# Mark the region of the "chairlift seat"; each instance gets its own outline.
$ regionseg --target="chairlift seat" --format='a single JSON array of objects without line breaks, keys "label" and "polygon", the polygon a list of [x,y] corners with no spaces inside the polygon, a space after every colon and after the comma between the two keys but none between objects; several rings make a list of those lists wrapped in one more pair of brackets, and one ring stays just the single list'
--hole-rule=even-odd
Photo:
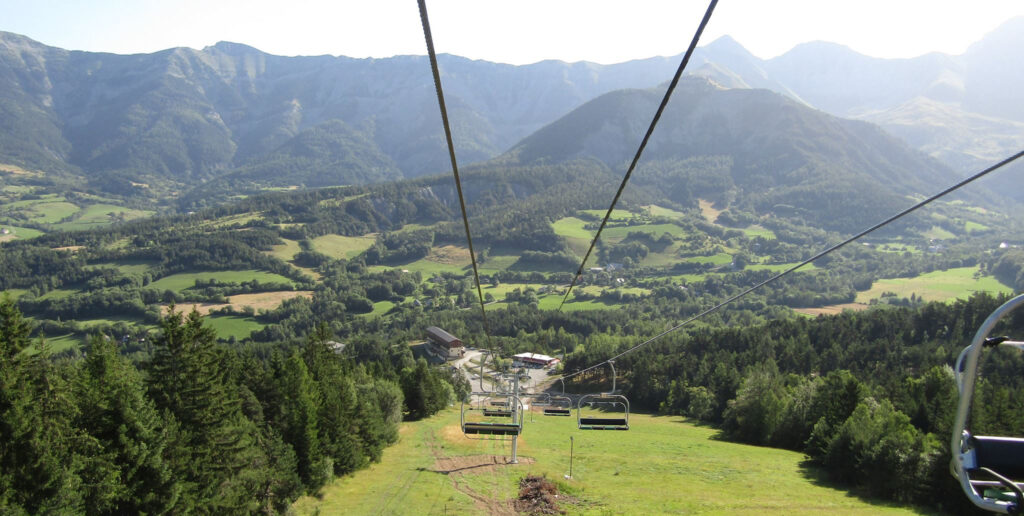
[{"label": "chairlift seat", "polygon": [[579,428],[586,430],[628,430],[628,420],[621,418],[606,418],[582,417],[579,421]]},{"label": "chairlift seat", "polygon": [[571,409],[567,408],[545,408],[543,412],[545,416],[571,416]]},{"label": "chairlift seat", "polygon": [[516,424],[493,423],[479,422],[468,422],[463,424],[463,433],[471,435],[519,435],[521,432],[521,427]]},{"label": "chairlift seat", "polygon": [[1018,482],[1024,480],[1024,438],[1019,438],[995,436],[972,436],[970,442],[974,449],[977,463],[977,467],[986,467],[1008,478]]},{"label": "chairlift seat", "polygon": [[483,413],[484,417],[512,417],[514,413],[510,410],[502,410],[484,408]]}]

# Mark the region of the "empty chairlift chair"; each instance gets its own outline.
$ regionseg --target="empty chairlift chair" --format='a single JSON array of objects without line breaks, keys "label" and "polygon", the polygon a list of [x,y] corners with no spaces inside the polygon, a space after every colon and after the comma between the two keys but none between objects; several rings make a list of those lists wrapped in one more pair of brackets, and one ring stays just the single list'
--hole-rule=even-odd
[{"label": "empty chairlift chair", "polygon": [[[463,433],[469,438],[486,439],[510,439],[521,434],[523,421],[523,404],[519,398],[510,394],[492,394],[485,399],[483,403],[476,407],[463,401],[461,413],[461,425]],[[496,397],[503,397],[505,402],[497,406],[489,404],[493,401],[499,401]]]},{"label": "empty chairlift chair", "polygon": [[483,382],[485,357],[480,363],[480,391],[474,392],[462,402],[460,419],[462,431],[466,437],[473,439],[511,439],[520,434],[522,430],[523,416],[523,404],[518,397],[510,393],[490,391],[486,390]]},{"label": "empty chairlift chair", "polygon": [[579,400],[577,411],[578,428],[585,430],[629,430],[629,402],[626,397],[615,393],[615,378],[616,374],[613,361],[609,361],[613,375],[613,384],[612,391],[605,393],[584,395]]},{"label": "empty chairlift chair", "polygon": [[992,512],[1006,514],[1020,514],[1024,508],[1024,438],[1017,436],[986,436],[974,435],[969,431],[967,421],[970,414],[979,367],[980,358],[983,348],[1008,347],[1024,350],[1024,342],[1011,340],[1006,337],[988,338],[989,334],[1000,319],[1024,303],[1024,294],[1014,298],[999,307],[984,321],[968,347],[963,350],[957,360],[955,370],[959,396],[958,409],[954,423],[951,444],[952,459],[951,472],[959,481],[968,499],[977,506]]},{"label": "empty chairlift chair", "polygon": [[543,413],[546,416],[571,416],[572,400],[568,397],[564,395],[564,382],[560,377],[558,381],[562,382],[562,396],[551,396],[549,405],[544,408]]}]

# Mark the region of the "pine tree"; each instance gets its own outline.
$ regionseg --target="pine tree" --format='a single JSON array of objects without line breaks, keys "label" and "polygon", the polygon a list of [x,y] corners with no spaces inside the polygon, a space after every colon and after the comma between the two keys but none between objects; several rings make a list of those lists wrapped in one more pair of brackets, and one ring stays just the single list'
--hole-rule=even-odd
[{"label": "pine tree", "polygon": [[161,322],[161,333],[154,343],[155,353],[149,368],[149,391],[159,410],[167,411],[180,424],[175,445],[188,451],[172,465],[184,488],[184,499],[193,510],[214,513],[254,512],[259,506],[258,491],[264,480],[257,468],[268,461],[265,452],[257,447],[258,429],[242,413],[239,386],[228,383],[229,375],[215,346],[215,331],[203,325],[201,316],[194,310],[186,317],[171,308],[171,312]]},{"label": "pine tree", "polygon": [[340,475],[354,471],[366,463],[358,433],[356,418],[357,402],[355,385],[346,373],[342,360],[328,344],[332,336],[326,325],[321,323],[309,336],[302,356],[319,390],[318,401],[319,439],[324,455],[332,460],[335,474]]},{"label": "pine tree", "polygon": [[119,356],[115,344],[108,338],[98,335],[91,338],[89,351],[80,368],[75,387],[76,399],[79,410],[76,424],[97,441],[101,450],[100,457],[108,461],[117,477],[117,482],[110,484],[92,484],[84,493],[90,512],[130,514],[160,514],[172,511],[179,500],[180,488],[175,480],[166,456],[171,453],[168,424],[161,418],[154,405],[145,395],[145,387],[140,373],[124,358]]},{"label": "pine tree", "polygon": [[318,391],[314,382],[310,377],[305,364],[297,351],[286,362],[281,377],[281,391],[283,395],[283,404],[281,408],[283,423],[283,438],[294,448],[298,464],[298,473],[307,487],[312,490],[319,488],[328,480],[330,473],[326,471],[318,436],[318,420],[317,407],[319,403]]},{"label": "pine tree", "polygon": [[83,471],[86,461],[74,452],[89,454],[95,452],[94,443],[70,424],[75,413],[67,383],[56,365],[50,362],[45,344],[40,343],[33,355],[21,352],[30,345],[31,326],[8,296],[0,300],[0,514],[31,514],[81,512],[83,505],[80,489],[82,482],[79,473]]}]

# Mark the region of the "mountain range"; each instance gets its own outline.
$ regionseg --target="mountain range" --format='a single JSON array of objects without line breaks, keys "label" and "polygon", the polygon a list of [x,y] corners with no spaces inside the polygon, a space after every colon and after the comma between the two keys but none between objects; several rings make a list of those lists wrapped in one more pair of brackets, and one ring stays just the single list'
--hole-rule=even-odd
[{"label": "mountain range", "polygon": [[[103,192],[163,200],[200,192],[253,192],[262,188],[372,183],[439,173],[449,169],[429,66],[425,56],[400,56],[384,59],[274,56],[241,44],[223,42],[200,50],[177,48],[150,54],[122,55],[62,50],[10,33],[0,33],[0,167],[36,170]],[[1024,138],[1024,70],[1006,63],[1024,47],[1024,18],[1012,20],[958,56],[931,54],[912,59],[889,60],[866,57],[839,45],[818,42],[801,45],[779,57],[763,61],[726,36],[698,49],[688,73],[704,78],[685,89],[690,93],[704,92],[719,100],[696,108],[681,90],[672,102],[703,117],[666,119],[649,153],[684,160],[695,156],[726,155],[739,164],[755,161],[806,165],[811,154],[832,149],[811,162],[846,161],[841,167],[878,178],[893,174],[912,187],[952,175],[905,153],[904,147],[870,126],[811,115],[816,110],[872,123],[964,174],[1020,149]],[[651,89],[672,75],[679,58],[653,58],[612,65],[547,61],[517,67],[442,54],[439,58],[458,156],[462,163],[486,161],[511,150],[517,160],[545,154],[538,141],[572,142],[575,155],[587,154],[615,167],[633,151],[654,108]],[[822,127],[843,128],[832,144],[815,135],[815,143],[795,154],[760,155],[780,133],[812,135]],[[714,136],[726,133],[745,138],[738,148],[715,148],[735,140]],[[553,136],[554,128],[571,128],[585,132]],[[625,89],[649,91],[641,95],[630,93],[601,97]],[[617,138],[594,138],[596,127]]]}]

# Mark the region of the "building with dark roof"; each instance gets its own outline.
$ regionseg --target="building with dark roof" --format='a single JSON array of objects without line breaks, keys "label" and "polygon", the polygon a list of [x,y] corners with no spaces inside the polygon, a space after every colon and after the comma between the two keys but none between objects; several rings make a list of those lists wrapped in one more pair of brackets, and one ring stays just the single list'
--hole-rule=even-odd
[{"label": "building with dark roof", "polygon": [[464,349],[463,342],[446,331],[438,327],[432,326],[426,329],[428,342],[440,356],[447,359],[462,356]]}]

